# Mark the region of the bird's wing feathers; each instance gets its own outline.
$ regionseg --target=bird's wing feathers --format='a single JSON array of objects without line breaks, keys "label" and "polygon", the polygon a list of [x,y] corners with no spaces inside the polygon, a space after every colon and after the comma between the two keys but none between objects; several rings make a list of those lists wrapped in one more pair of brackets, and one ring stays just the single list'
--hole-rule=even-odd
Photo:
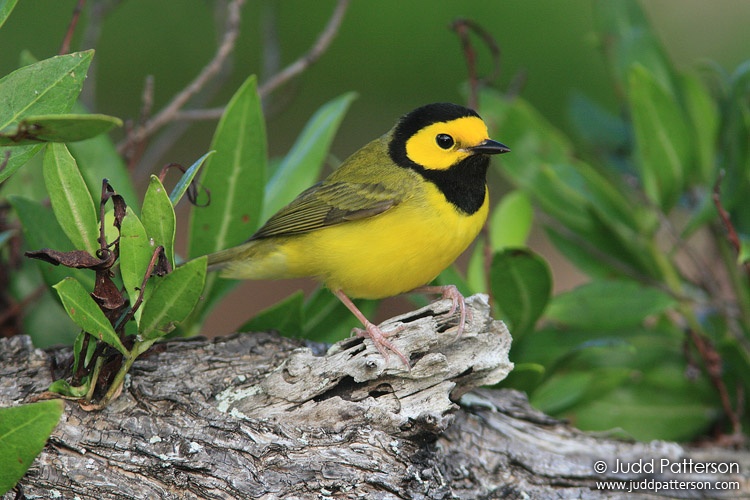
[{"label": "bird's wing feathers", "polygon": [[251,239],[298,234],[348,221],[371,217],[386,211],[401,202],[405,196],[378,183],[323,182],[315,185],[303,192],[291,203],[269,219],[266,223]]}]

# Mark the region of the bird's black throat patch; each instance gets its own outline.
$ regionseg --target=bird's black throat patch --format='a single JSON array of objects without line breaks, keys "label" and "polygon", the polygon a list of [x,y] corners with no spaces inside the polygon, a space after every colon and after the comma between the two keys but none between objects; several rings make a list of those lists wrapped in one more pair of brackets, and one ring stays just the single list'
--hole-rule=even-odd
[{"label": "bird's black throat patch", "polygon": [[486,175],[490,160],[486,155],[473,155],[445,170],[439,170],[427,169],[413,162],[409,167],[416,171],[427,180],[435,185],[444,195],[447,201],[454,205],[457,209],[466,214],[471,215],[478,211],[484,203],[486,191]]}]

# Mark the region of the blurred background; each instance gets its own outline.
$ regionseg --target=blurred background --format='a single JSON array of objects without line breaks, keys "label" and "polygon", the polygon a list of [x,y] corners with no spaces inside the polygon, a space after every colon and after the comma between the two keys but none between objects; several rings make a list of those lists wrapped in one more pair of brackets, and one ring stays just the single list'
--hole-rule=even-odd
[{"label": "blurred background", "polygon": [[[331,46],[313,66],[273,93],[265,100],[270,155],[285,154],[312,113],[328,100],[352,90],[359,96],[351,107],[333,144],[332,166],[359,147],[388,130],[400,115],[427,102],[446,101],[465,103],[466,63],[458,37],[449,27],[458,17],[478,21],[500,46],[500,74],[494,85],[504,89],[511,85],[559,128],[567,129],[569,101],[577,94],[585,94],[614,112],[617,104],[598,42],[592,34],[592,6],[590,0],[517,0],[415,1],[383,0],[376,2],[352,1]],[[83,95],[90,110],[137,121],[146,77],[154,76],[153,110],[159,110],[197,75],[216,51],[223,24],[214,1],[155,2],[146,0],[89,1],[72,41],[71,50],[89,49],[95,38],[96,53]],[[249,74],[258,74],[261,82],[308,51],[328,21],[336,1],[260,1],[248,0],[243,7],[239,40],[229,68],[222,83],[202,106],[222,106]],[[750,44],[750,3],[733,0],[651,0],[642,4],[655,30],[678,67],[693,65],[708,57],[730,71],[747,57]],[[77,0],[22,0],[0,32],[0,76],[19,66],[20,55],[25,49],[40,60],[58,53]],[[310,289],[315,285],[306,282],[245,284],[233,293],[233,299],[217,309],[203,333],[222,334],[230,332],[251,315],[298,288]],[[216,120],[193,122],[170,148],[137,168],[142,188],[149,175],[171,161],[188,165],[208,150]],[[534,236],[531,246],[551,262],[556,291],[569,289],[581,280],[572,267],[551,253],[541,235]],[[491,70],[489,53],[478,42],[478,71],[484,75]],[[409,306],[390,300],[380,311],[381,318]],[[505,188],[497,177],[492,179],[495,196]],[[97,12],[105,12],[98,23],[89,22]]]}]

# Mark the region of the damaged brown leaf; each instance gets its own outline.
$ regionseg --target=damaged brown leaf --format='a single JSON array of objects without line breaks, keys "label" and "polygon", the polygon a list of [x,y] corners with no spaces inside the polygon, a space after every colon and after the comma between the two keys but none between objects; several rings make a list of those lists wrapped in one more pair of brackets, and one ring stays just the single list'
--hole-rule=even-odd
[{"label": "damaged brown leaf", "polygon": [[64,252],[46,248],[35,251],[28,251],[23,254],[27,257],[44,261],[54,265],[61,265],[72,268],[81,269],[103,270],[108,269],[115,263],[114,255],[110,252],[106,252],[106,257],[103,259],[95,257],[83,250],[76,250]]}]

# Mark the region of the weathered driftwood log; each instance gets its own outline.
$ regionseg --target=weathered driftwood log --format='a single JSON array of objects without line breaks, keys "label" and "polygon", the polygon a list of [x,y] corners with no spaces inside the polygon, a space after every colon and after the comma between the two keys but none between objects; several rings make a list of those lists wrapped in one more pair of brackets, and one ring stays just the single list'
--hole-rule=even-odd
[{"label": "weathered driftwood log", "polygon": [[[10,499],[20,492],[28,497],[98,499],[123,498],[588,498],[620,497],[623,493],[597,486],[598,481],[617,480],[651,481],[629,498],[656,493],[671,497],[737,498],[750,492],[750,455],[721,449],[689,450],[672,443],[627,443],[581,433],[530,408],[520,393],[473,388],[498,382],[513,368],[507,357],[511,338],[502,323],[491,319],[485,298],[478,296],[468,299],[470,311],[466,332],[454,343],[455,317],[445,317],[451,303],[445,300],[392,320],[408,326],[390,340],[413,362],[408,371],[395,354],[384,360],[368,340],[349,338],[327,350],[267,333],[247,334],[213,340],[197,339],[165,343],[134,364],[124,393],[103,411],[87,412],[70,403],[48,444]],[[0,341],[0,407],[21,403],[44,391],[70,355],[69,349],[35,350],[25,336]],[[738,465],[730,471],[710,473],[663,470],[664,463],[679,464],[687,460]],[[685,489],[667,481],[738,482],[732,490]],[[617,462],[655,466],[655,470],[630,475],[613,472]]]}]

